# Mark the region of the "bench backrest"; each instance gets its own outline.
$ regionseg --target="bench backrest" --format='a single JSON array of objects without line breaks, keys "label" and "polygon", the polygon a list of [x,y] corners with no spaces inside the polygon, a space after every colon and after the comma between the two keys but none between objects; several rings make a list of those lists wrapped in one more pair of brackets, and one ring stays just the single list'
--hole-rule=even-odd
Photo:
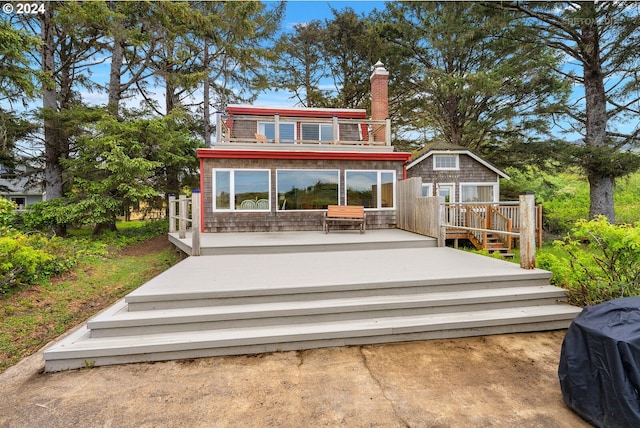
[{"label": "bench backrest", "polygon": [[327,217],[333,217],[356,218],[364,218],[364,206],[347,206],[329,205],[327,212]]}]

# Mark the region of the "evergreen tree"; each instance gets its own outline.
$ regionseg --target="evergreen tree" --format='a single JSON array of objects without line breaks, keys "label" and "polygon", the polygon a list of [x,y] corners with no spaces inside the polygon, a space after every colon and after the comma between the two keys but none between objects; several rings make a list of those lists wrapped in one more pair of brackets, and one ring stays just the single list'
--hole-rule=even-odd
[{"label": "evergreen tree", "polygon": [[278,41],[276,49],[279,54],[273,67],[274,73],[273,79],[275,88],[285,90],[291,93],[291,98],[296,100],[296,104],[305,107],[318,107],[327,105],[328,90],[322,90],[322,82],[328,75],[328,67],[322,48],[322,43],[326,36],[322,21],[314,20],[306,23],[295,25],[292,32],[283,34]]},{"label": "evergreen tree", "polygon": [[514,142],[530,141],[549,129],[545,115],[561,107],[568,88],[561,80],[554,77],[550,70],[558,64],[559,56],[540,45],[521,44],[516,36],[524,30],[507,13],[470,2],[390,2],[378,18],[378,26],[387,43],[386,62],[391,73],[390,94],[390,110],[394,112],[394,124],[423,135],[425,142],[432,141],[466,147],[481,153],[495,162],[497,149],[507,152]]},{"label": "evergreen tree", "polygon": [[[527,33],[569,58],[569,68],[556,68],[557,72],[571,79],[576,87],[583,89],[583,94],[565,114],[573,121],[571,131],[582,133],[583,141],[575,145],[560,144],[553,148],[560,156],[561,161],[577,164],[585,170],[590,186],[590,217],[605,215],[610,222],[615,222],[613,191],[616,178],[626,175],[640,168],[640,158],[632,149],[640,144],[640,108],[640,80],[638,74],[640,59],[640,11],[636,2],[585,2],[525,3],[502,4],[505,8],[522,14],[524,22],[535,31]],[[531,37],[525,37],[522,42],[531,44]]]}]

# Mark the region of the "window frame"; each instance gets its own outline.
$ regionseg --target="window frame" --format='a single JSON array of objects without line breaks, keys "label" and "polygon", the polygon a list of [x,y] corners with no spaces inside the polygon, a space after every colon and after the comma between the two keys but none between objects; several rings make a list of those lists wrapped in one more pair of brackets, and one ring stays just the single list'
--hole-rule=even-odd
[{"label": "window frame", "polygon": [[[300,139],[303,141],[310,141],[329,142],[333,142],[333,123],[327,123],[305,122],[299,122],[300,130]],[[305,138],[303,130],[305,126],[318,126],[318,139],[316,140]],[[329,127],[331,134],[331,138],[327,139],[322,139],[322,126]],[[340,130],[338,126],[338,141],[340,137]]]},{"label": "window frame", "polygon": [[[212,168],[212,187],[211,189],[213,198],[212,201],[212,212],[271,212],[271,170],[262,168]],[[267,181],[268,209],[236,209],[235,204],[235,171],[250,172],[266,172],[267,176]],[[229,208],[217,208],[216,195],[216,172],[229,172],[229,191],[230,189],[229,197],[230,199]]]},{"label": "window frame", "polygon": [[[376,198],[378,202],[378,206],[369,208],[365,206],[365,211],[370,210],[395,210],[397,205],[397,170],[364,170],[350,169],[344,171],[344,201],[345,205],[349,206],[348,195],[348,191],[349,187],[348,182],[348,173],[353,172],[359,173],[368,172],[373,172],[377,173],[376,178],[377,193]],[[390,207],[381,207],[382,199],[382,174],[390,172],[393,176],[392,180],[393,192],[392,203]]]},{"label": "window frame", "polygon": [[450,196],[448,204],[449,203],[456,203],[456,184],[454,183],[437,183],[435,191],[436,196],[441,196],[440,191],[443,187],[448,188],[450,191]]},{"label": "window frame", "polygon": [[[434,188],[434,184],[432,183],[422,183],[421,186],[422,191],[421,193],[422,197],[431,197],[433,196]],[[428,195],[424,195],[425,191],[425,188],[428,189]]]},{"label": "window frame", "polygon": [[[472,204],[477,203],[495,203],[499,202],[499,183],[493,182],[460,182],[459,187],[460,203],[468,203]],[[462,201],[463,197],[463,187],[469,187],[473,186],[476,187],[480,186],[493,187],[493,201],[480,201],[464,202]]]},{"label": "window frame", "polygon": [[[433,154],[433,171],[445,171],[460,170],[459,154]],[[438,159],[442,159],[445,158],[451,158],[455,159],[455,166],[451,167],[442,167],[438,166]]]},{"label": "window frame", "polygon": [[310,209],[297,209],[293,210],[281,209],[279,185],[278,180],[278,176],[280,172],[285,171],[310,171],[331,172],[335,172],[337,175],[337,200],[336,205],[339,205],[340,201],[340,194],[341,190],[340,179],[340,169],[310,169],[288,168],[281,168],[276,170],[276,176],[275,197],[278,198],[278,204],[277,202],[276,212],[299,212],[320,211],[324,211],[324,208]]},{"label": "window frame", "polygon": [[[272,144],[276,144],[275,139],[275,121],[257,121],[256,129],[258,134],[261,134],[267,136],[267,142]],[[279,121],[279,126],[286,125],[293,125],[293,140],[286,139],[283,143],[282,137],[277,144],[295,144],[297,141],[297,132],[298,134],[297,126],[297,122],[293,121]],[[261,130],[261,125],[265,125],[268,124],[274,124],[274,138],[269,138],[266,133],[264,129]]]}]

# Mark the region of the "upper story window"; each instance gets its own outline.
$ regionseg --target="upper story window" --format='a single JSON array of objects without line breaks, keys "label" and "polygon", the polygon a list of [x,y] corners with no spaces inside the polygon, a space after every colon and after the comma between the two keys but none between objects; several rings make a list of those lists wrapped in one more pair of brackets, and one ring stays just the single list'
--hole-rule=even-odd
[{"label": "upper story window", "polygon": [[432,168],[435,170],[459,170],[459,156],[456,154],[448,154],[446,155],[434,155],[433,158],[434,163]]},{"label": "upper story window", "polygon": [[302,123],[300,126],[302,136],[302,140],[317,141],[333,141],[333,124],[309,123]]},{"label": "upper story window", "polygon": [[[295,127],[296,129],[295,122],[279,122],[279,134],[280,143],[294,143],[296,138]],[[258,122],[258,134],[266,135],[267,141],[272,142],[275,140],[275,122]]]}]

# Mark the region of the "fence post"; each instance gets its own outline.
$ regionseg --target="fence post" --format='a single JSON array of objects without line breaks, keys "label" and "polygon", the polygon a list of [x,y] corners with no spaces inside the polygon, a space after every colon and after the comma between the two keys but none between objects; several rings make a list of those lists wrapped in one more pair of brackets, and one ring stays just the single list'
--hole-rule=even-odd
[{"label": "fence post", "polygon": [[442,196],[436,196],[437,214],[437,221],[438,239],[437,243],[438,247],[444,247],[446,243],[446,230],[445,205],[445,198]]},{"label": "fence post", "polygon": [[200,225],[201,221],[200,217],[201,195],[199,190],[193,190],[192,195],[192,256],[201,256],[200,241]]},{"label": "fence post", "polygon": [[176,214],[175,203],[175,195],[173,194],[169,194],[169,211],[168,209],[169,215],[169,233],[175,233],[176,231],[175,218]]},{"label": "fence post", "polygon": [[531,191],[525,191],[519,195],[520,209],[520,266],[524,269],[534,269],[536,266],[536,254],[535,231],[536,218],[535,201],[535,193]]},{"label": "fence post", "polygon": [[183,240],[186,236],[186,226],[187,212],[188,208],[186,195],[179,195],[179,211],[178,215],[179,221],[179,238]]}]

